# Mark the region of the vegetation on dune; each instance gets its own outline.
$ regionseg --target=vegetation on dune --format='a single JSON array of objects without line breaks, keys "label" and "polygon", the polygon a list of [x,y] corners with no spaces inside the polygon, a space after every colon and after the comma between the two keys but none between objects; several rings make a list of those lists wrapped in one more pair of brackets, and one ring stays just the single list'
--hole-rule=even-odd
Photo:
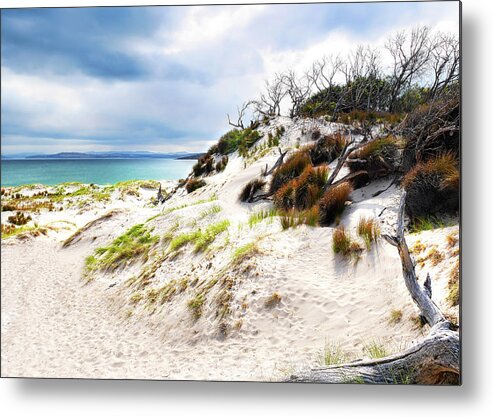
[{"label": "vegetation on dune", "polygon": [[341,254],[345,256],[357,256],[362,250],[361,246],[357,242],[352,240],[350,235],[346,231],[342,225],[334,229],[332,237],[332,248],[335,254]]},{"label": "vegetation on dune", "polygon": [[239,196],[239,200],[242,202],[250,202],[250,201],[258,191],[262,190],[266,183],[266,181],[262,179],[254,179],[250,181],[242,188],[242,189]]},{"label": "vegetation on dune", "polygon": [[402,310],[393,309],[390,314],[389,323],[391,324],[395,324],[399,323],[402,319],[403,315]]},{"label": "vegetation on dune", "polygon": [[339,365],[348,361],[348,357],[341,348],[340,345],[328,343],[326,343],[322,352],[320,355],[319,361],[320,365],[324,366]]},{"label": "vegetation on dune", "polygon": [[286,211],[280,212],[281,218],[280,218],[282,229],[284,230],[302,225],[312,226],[313,227],[317,225],[319,218],[319,210],[317,206],[315,206],[305,210],[299,211],[294,209]]},{"label": "vegetation on dune", "polygon": [[384,345],[375,341],[372,341],[364,346],[363,350],[366,355],[372,359],[379,359],[388,356],[390,353],[385,347]]},{"label": "vegetation on dune", "polygon": [[448,288],[449,292],[447,296],[447,300],[451,306],[458,305],[460,298],[459,282],[460,274],[460,267],[459,260],[456,260],[449,272]]},{"label": "vegetation on dune", "polygon": [[31,216],[27,215],[27,217],[24,213],[20,212],[16,212],[15,214],[8,217],[7,219],[9,223],[19,226],[27,224],[28,222],[32,220]]},{"label": "vegetation on dune", "polygon": [[206,185],[206,182],[203,180],[192,178],[186,182],[185,187],[188,193],[191,193],[196,190]]},{"label": "vegetation on dune", "polygon": [[327,190],[320,200],[319,205],[319,221],[321,225],[328,226],[338,219],[344,210],[348,199],[353,190],[351,185],[347,182],[342,183],[330,188]]},{"label": "vegetation on dune", "polygon": [[260,210],[255,212],[250,215],[248,222],[250,228],[261,222],[265,219],[269,219],[271,222],[275,216],[276,217],[280,215],[280,212],[275,208],[270,208],[272,209],[264,210]]},{"label": "vegetation on dune", "polygon": [[359,220],[357,228],[358,235],[362,237],[365,242],[368,251],[371,247],[372,242],[376,242],[380,235],[380,228],[377,220],[373,218],[369,218],[361,217]]},{"label": "vegetation on dune", "polygon": [[412,220],[419,217],[432,215],[441,212],[455,213],[459,207],[459,195],[460,177],[458,161],[452,153],[446,153],[430,159],[425,162],[421,162],[414,166],[404,177],[402,181],[402,186],[406,190],[409,197],[406,207],[406,212]]},{"label": "vegetation on dune", "polygon": [[271,181],[270,190],[273,193],[277,192],[282,186],[288,183],[288,182],[301,175],[306,167],[311,164],[310,157],[306,151],[298,151],[290,156],[288,159],[273,172]]},{"label": "vegetation on dune", "polygon": [[273,200],[276,207],[282,210],[291,210],[289,209],[304,210],[313,207],[319,200],[322,195],[324,186],[327,180],[328,174],[328,167],[323,167],[315,168],[311,165],[307,165],[299,176],[291,180],[279,188],[274,195]]},{"label": "vegetation on dune", "polygon": [[399,163],[399,140],[393,136],[390,135],[373,141],[361,148],[352,155],[352,159],[348,159],[347,163],[352,173],[363,170],[367,172],[370,179],[384,177],[392,173],[396,170]]},{"label": "vegetation on dune", "polygon": [[222,220],[222,221],[209,225],[204,229],[200,229],[177,235],[171,241],[168,248],[169,252],[174,252],[187,244],[192,243],[195,245],[195,252],[201,252],[208,248],[220,234],[227,230],[230,224],[229,220]]},{"label": "vegetation on dune", "polygon": [[249,127],[241,130],[237,129],[233,129],[222,136],[219,140],[217,144],[217,149],[214,149],[220,154],[225,155],[230,154],[238,150],[240,155],[240,156],[244,156],[250,147],[251,148],[261,137],[259,132]]},{"label": "vegetation on dune", "polygon": [[312,137],[317,143],[308,146],[309,155],[314,166],[322,164],[328,164],[340,156],[346,144],[346,137],[340,132],[323,136],[320,135],[320,131],[317,130],[312,133]]},{"label": "vegetation on dune", "polygon": [[114,240],[107,246],[97,248],[94,254],[86,258],[85,265],[85,274],[88,279],[90,274],[98,270],[111,271],[115,270],[123,266],[128,262],[133,262],[139,259],[146,260],[152,247],[159,242],[159,236],[152,235],[152,230],[143,224],[137,224],[131,228],[126,232]]},{"label": "vegetation on dune", "polygon": [[240,264],[247,259],[259,253],[259,250],[257,245],[254,241],[250,243],[246,244],[237,248],[234,252],[232,256],[232,264],[234,265],[238,265]]},{"label": "vegetation on dune", "polygon": [[268,297],[264,304],[265,307],[270,309],[275,307],[276,306],[281,303],[282,299],[281,295],[279,293],[275,292],[270,296]]}]

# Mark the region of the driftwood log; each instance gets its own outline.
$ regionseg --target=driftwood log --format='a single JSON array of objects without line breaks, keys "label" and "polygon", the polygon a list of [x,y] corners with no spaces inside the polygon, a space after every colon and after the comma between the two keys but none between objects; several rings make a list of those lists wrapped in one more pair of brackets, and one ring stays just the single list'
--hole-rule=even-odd
[{"label": "driftwood log", "polygon": [[404,235],[404,212],[406,195],[405,191],[401,198],[399,207],[396,232],[395,236],[382,235],[386,241],[397,248],[401,259],[404,280],[407,288],[413,300],[418,307],[425,321],[431,326],[431,330],[427,337],[410,348],[400,353],[376,360],[361,360],[345,364],[316,368],[293,375],[287,381],[292,382],[345,383],[400,384],[460,384],[460,342],[457,326],[447,320],[431,298],[431,279],[428,275],[423,286],[419,285],[416,275],[413,261],[410,255]]}]

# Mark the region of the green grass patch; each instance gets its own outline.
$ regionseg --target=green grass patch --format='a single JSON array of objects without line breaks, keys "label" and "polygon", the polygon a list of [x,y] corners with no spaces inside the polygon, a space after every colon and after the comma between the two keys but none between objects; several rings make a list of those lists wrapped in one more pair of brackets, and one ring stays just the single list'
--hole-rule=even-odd
[{"label": "green grass patch", "polygon": [[269,219],[269,223],[271,223],[272,222],[274,217],[279,216],[279,211],[275,208],[269,208],[271,209],[257,211],[251,214],[248,221],[249,227],[252,228],[257,224],[261,222],[265,219]]},{"label": "green grass patch", "polygon": [[348,359],[347,355],[344,352],[339,345],[336,344],[326,343],[322,352],[320,355],[319,361],[321,366],[339,365],[345,363]]},{"label": "green grass patch", "polygon": [[447,226],[444,221],[434,216],[424,216],[416,218],[409,226],[410,233],[418,233],[424,231],[433,230],[439,228],[443,228]]},{"label": "green grass patch", "polygon": [[374,341],[373,341],[368,344],[366,344],[363,348],[363,352],[368,356],[373,359],[377,359],[385,357],[389,355],[390,353],[383,345]]},{"label": "green grass patch", "polygon": [[105,270],[112,271],[120,267],[125,262],[138,258],[147,258],[152,246],[159,241],[159,236],[152,235],[152,229],[147,228],[144,224],[137,224],[131,228],[126,232],[117,238],[109,245],[104,247],[96,248],[95,254],[86,258],[85,271],[86,277],[96,270]]},{"label": "green grass patch", "polygon": [[236,249],[234,253],[233,252],[232,261],[233,265],[238,265],[240,264],[247,259],[254,255],[259,253],[259,250],[257,245],[254,241],[250,243],[246,244]]},{"label": "green grass patch", "polygon": [[207,228],[180,234],[180,235],[174,237],[170,242],[169,251],[173,252],[190,243],[195,243],[195,252],[201,252],[208,248],[215,240],[217,236],[227,230],[230,224],[229,220],[224,220],[217,223],[209,225]]}]

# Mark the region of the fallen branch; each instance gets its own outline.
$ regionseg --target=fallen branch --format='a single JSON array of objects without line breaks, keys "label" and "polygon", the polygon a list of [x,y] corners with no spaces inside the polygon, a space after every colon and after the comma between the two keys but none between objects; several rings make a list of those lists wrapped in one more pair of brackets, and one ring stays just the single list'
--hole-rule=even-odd
[{"label": "fallen branch", "polygon": [[406,193],[404,191],[399,205],[396,236],[383,235],[384,239],[398,249],[401,260],[405,284],[412,298],[420,310],[422,315],[432,328],[428,336],[423,340],[403,352],[380,359],[367,361],[361,360],[346,364],[312,369],[291,376],[287,381],[292,382],[347,383],[397,384],[458,384],[460,380],[460,341],[457,326],[446,320],[438,307],[431,299],[431,279],[428,274],[423,287],[419,286],[414,267],[404,235],[404,213]]}]

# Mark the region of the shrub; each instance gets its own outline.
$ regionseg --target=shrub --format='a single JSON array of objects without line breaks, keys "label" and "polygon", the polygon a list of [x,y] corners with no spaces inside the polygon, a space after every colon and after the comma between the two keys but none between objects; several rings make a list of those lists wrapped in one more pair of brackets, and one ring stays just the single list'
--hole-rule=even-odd
[{"label": "shrub", "polygon": [[383,138],[372,141],[354,153],[354,158],[346,160],[351,172],[361,171],[363,170],[367,172],[370,179],[373,179],[386,176],[395,171],[399,162],[399,151],[397,139],[391,135]]},{"label": "shrub", "polygon": [[203,180],[196,179],[192,178],[187,181],[185,187],[188,193],[191,193],[196,190],[206,185],[206,182]]},{"label": "shrub", "polygon": [[365,242],[367,249],[370,249],[371,243],[377,240],[380,235],[380,228],[376,220],[374,219],[362,217],[359,220],[357,229],[358,235],[362,237]]},{"label": "shrub", "polygon": [[306,151],[302,150],[297,152],[292,155],[281,165],[274,171],[270,187],[270,191],[274,193],[278,190],[285,184],[302,174],[303,170],[309,165],[311,165],[310,157]]},{"label": "shrub", "polygon": [[226,155],[222,157],[220,161],[217,162],[215,168],[217,172],[222,172],[226,167],[229,160],[228,156]]},{"label": "shrub", "polygon": [[304,210],[310,208],[317,203],[321,196],[323,188],[327,180],[328,172],[328,167],[315,168],[308,164],[300,176],[290,181],[279,189],[274,195],[273,201],[276,207],[284,210],[288,210],[292,208],[299,210]]},{"label": "shrub", "polygon": [[[406,144],[403,153],[403,165],[405,171],[409,170],[418,160],[427,160],[449,152],[455,155],[459,155],[460,137],[459,126],[460,96],[453,86],[447,96],[439,100],[421,105],[408,114],[402,128],[403,135],[406,139]],[[444,126],[455,126],[456,130],[441,130]],[[416,154],[416,144],[421,141],[419,148],[419,155]],[[425,141],[421,140],[424,138],[430,138]]]},{"label": "shrub", "polygon": [[29,215],[26,216],[23,212],[18,212],[14,215],[9,216],[7,220],[12,224],[19,226],[27,224],[28,222],[32,220],[31,216]]},{"label": "shrub", "polygon": [[345,207],[345,202],[348,200],[349,196],[353,190],[351,185],[347,182],[344,182],[340,184],[330,188],[327,190],[320,200],[319,205],[319,223],[323,226],[328,226],[334,222],[342,213]]},{"label": "shrub", "polygon": [[207,154],[200,156],[197,162],[192,168],[192,170],[195,176],[199,176],[203,174],[208,174],[213,171],[214,157],[213,159],[212,155],[207,153]]},{"label": "shrub", "polygon": [[259,132],[249,127],[243,130],[234,129],[228,132],[219,139],[217,146],[217,150],[220,154],[224,155],[229,154],[238,150],[241,156],[245,156],[249,148],[259,140],[261,136]]},{"label": "shrub", "polygon": [[243,187],[243,188],[241,192],[240,191],[239,200],[242,202],[250,202],[252,197],[254,196],[256,192],[260,190],[264,187],[266,183],[265,180],[261,179],[254,179],[250,181]]},{"label": "shrub", "polygon": [[319,165],[323,163],[329,163],[339,157],[343,150],[346,144],[346,138],[342,133],[338,132],[333,134],[327,135],[318,139],[317,142],[309,147],[309,152],[311,160],[314,165]]},{"label": "shrub", "polygon": [[332,242],[332,246],[334,253],[340,253],[346,255],[350,253],[351,240],[349,236],[346,232],[344,226],[341,225],[333,231]]},{"label": "shrub", "polygon": [[406,207],[406,212],[411,219],[441,212],[455,213],[459,207],[459,173],[458,162],[452,153],[446,153],[439,156],[417,164],[406,174],[402,181],[402,185],[407,192]]}]

